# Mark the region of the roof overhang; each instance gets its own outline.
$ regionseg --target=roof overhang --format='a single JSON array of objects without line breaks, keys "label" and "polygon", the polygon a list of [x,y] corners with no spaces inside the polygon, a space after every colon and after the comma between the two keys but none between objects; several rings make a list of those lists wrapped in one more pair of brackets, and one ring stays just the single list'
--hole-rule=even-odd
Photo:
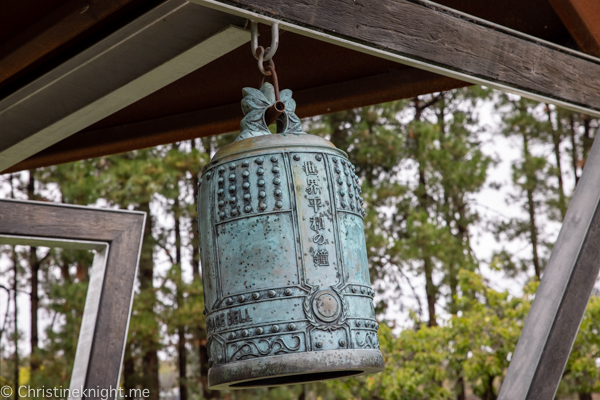
[{"label": "roof overhang", "polygon": [[[242,87],[257,86],[260,77],[248,46],[240,46],[249,40],[249,31],[244,29],[249,18],[268,25],[279,20],[282,31],[280,47],[275,57],[282,87],[292,89],[298,104],[297,112],[300,118],[478,83],[594,115],[600,115],[600,61],[595,57],[560,45],[569,35],[555,12],[542,0],[532,0],[540,10],[535,19],[551,29],[538,30],[531,20],[502,17],[491,5],[485,8],[470,0],[445,0],[441,2],[509,24],[539,37],[533,36],[444,7],[437,3],[386,0],[364,6],[361,2],[272,0],[196,0],[192,3],[169,0],[116,28],[51,70],[30,81],[6,78],[7,86],[0,80],[0,94],[11,92],[0,101],[0,170],[8,172],[71,161],[237,130],[242,114],[239,105]],[[34,50],[37,37],[33,36],[20,47]],[[116,2],[115,8],[133,0],[107,0],[104,7]],[[527,7],[514,0],[515,11]],[[0,45],[0,65],[16,53],[3,58]],[[55,22],[68,21],[73,26],[73,18],[65,17]],[[74,14],[85,15],[86,10],[73,9]],[[265,44],[271,40],[268,34],[261,38]],[[38,57],[42,61],[48,55],[41,51]]]}]

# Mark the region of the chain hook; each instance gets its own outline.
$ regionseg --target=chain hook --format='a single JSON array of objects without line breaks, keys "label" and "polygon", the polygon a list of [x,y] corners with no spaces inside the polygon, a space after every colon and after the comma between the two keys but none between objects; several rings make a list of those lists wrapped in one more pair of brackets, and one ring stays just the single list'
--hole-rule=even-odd
[{"label": "chain hook", "polygon": [[[269,61],[273,56],[277,50],[279,42],[279,22],[273,22],[271,32],[271,45],[266,50],[266,55],[263,47],[262,53],[263,57],[262,56],[263,61]],[[253,55],[255,59],[259,60],[259,55],[258,50],[263,46],[258,46],[258,22],[255,21],[251,21],[251,46]],[[263,68],[259,67],[262,73]]]},{"label": "chain hook", "polygon": [[[272,23],[272,37],[271,46],[266,49],[262,46],[258,46],[258,23],[251,20],[251,45],[253,55],[258,62],[258,68],[263,75],[260,85],[262,87],[267,76],[270,76],[273,82],[275,98],[275,102],[265,110],[264,119],[267,126],[277,121],[277,132],[283,132],[284,123],[278,119],[285,111],[285,103],[280,99],[279,86],[277,75],[274,62],[272,58],[276,51],[279,43],[279,37],[278,22]],[[269,62],[265,68],[264,62]]]},{"label": "chain hook", "polygon": [[[264,60],[263,56],[265,52],[265,49],[261,46],[259,46],[258,49],[258,58],[257,56],[258,62],[258,67],[261,73],[266,76],[272,76],[272,72],[268,69],[270,68],[268,66],[266,71],[265,68],[263,64],[266,60]],[[273,61],[271,58],[269,61],[271,64]]]}]

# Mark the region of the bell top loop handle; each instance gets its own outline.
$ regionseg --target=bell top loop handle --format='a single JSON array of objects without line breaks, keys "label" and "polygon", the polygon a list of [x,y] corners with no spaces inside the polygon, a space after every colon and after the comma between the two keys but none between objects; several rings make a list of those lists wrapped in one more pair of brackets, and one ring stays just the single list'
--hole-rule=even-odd
[{"label": "bell top loop handle", "polygon": [[[279,22],[273,22],[271,32],[271,45],[266,50],[266,54],[263,54],[262,61],[269,61],[274,55],[277,50],[279,42]],[[251,43],[252,53],[256,60],[259,60],[259,56],[258,52],[259,48],[258,43],[258,22],[254,21],[251,21]]]}]

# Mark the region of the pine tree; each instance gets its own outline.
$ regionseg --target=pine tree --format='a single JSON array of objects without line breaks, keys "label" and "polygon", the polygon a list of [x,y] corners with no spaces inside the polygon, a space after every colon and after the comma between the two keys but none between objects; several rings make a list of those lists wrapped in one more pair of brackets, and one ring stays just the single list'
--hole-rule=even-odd
[{"label": "pine tree", "polygon": [[521,257],[515,264],[507,251],[500,252],[495,256],[497,261],[503,260],[506,270],[514,272],[527,272],[533,269],[533,276],[539,281],[548,256],[549,243],[543,240],[541,227],[543,215],[548,211],[545,200],[551,192],[548,177],[551,173],[549,164],[546,157],[534,153],[536,147],[544,143],[545,135],[549,125],[535,115],[541,112],[542,104],[509,95],[501,95],[502,101],[500,105],[505,115],[503,119],[503,134],[508,137],[517,137],[521,145],[521,159],[513,165],[512,181],[517,191],[509,197],[509,203],[520,206],[526,217],[514,217],[507,221],[501,221],[496,224],[496,234],[499,239],[506,238],[509,242],[519,238],[531,244],[531,257]]}]

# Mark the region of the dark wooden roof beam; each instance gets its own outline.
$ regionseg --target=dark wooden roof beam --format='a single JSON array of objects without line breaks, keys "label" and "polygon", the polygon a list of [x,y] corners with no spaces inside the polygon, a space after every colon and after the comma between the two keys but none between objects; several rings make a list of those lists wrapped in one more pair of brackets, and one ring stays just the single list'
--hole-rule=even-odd
[{"label": "dark wooden roof beam", "polygon": [[[240,108],[240,102],[231,104],[101,129],[80,132],[3,171],[5,173],[123,152],[148,147],[239,130],[240,121],[243,115]],[[298,105],[296,111],[297,115],[302,118],[334,112],[352,108],[417,96],[429,92],[432,86],[440,90],[448,90],[466,85],[468,83],[411,67],[399,70],[293,92]]]},{"label": "dark wooden roof beam", "polygon": [[242,28],[245,24],[245,19],[180,0],[169,0],[59,66],[43,76],[0,101],[0,172],[104,118],[220,57],[250,40],[250,32]]},{"label": "dark wooden roof beam", "polygon": [[548,0],[563,22],[582,51],[600,57],[600,2],[597,0]]},{"label": "dark wooden roof beam", "polygon": [[600,117],[600,60],[589,55],[556,45],[464,14],[428,1],[388,0],[369,2],[362,0],[192,0],[196,3],[266,23],[276,20],[280,22],[281,28],[383,58],[469,82],[519,94],[528,98],[552,103]]}]

